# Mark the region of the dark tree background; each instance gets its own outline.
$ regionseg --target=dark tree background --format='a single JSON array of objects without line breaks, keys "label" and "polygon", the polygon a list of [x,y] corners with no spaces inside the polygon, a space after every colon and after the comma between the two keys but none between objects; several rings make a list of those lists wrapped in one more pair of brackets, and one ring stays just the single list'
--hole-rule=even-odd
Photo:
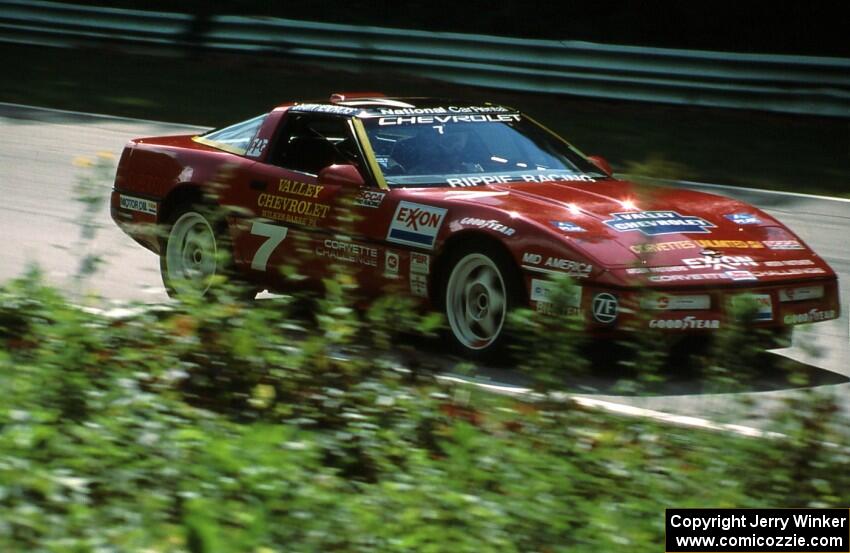
[{"label": "dark tree background", "polygon": [[155,0],[144,2],[132,0],[77,0],[70,2],[149,10],[192,12],[207,16],[218,13],[269,16],[330,22],[533,38],[715,50],[836,56],[850,56],[850,42],[847,38],[848,24],[843,3],[827,1],[792,2],[739,0],[658,2],[602,0],[548,0],[527,2],[471,0],[460,2],[456,0],[324,0],[320,1],[216,0]]}]

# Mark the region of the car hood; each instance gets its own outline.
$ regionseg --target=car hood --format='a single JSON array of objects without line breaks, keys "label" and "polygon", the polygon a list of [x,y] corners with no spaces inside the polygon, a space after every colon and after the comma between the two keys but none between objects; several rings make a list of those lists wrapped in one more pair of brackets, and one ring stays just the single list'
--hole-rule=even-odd
[{"label": "car hood", "polygon": [[[699,262],[685,261],[708,256],[716,259],[726,257],[748,258],[755,262],[802,258],[819,258],[796,236],[770,215],[750,205],[728,198],[703,192],[659,186],[641,185],[632,182],[610,179],[596,182],[561,182],[519,183],[443,191],[444,198],[452,201],[496,208],[512,219],[520,219],[535,226],[555,239],[562,239],[600,265],[609,269],[682,265],[699,266]],[[726,264],[734,266],[735,259]]]}]

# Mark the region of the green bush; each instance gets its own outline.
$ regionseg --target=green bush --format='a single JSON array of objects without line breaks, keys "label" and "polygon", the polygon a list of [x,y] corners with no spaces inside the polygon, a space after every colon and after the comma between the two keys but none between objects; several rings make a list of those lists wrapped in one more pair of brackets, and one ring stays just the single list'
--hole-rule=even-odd
[{"label": "green bush", "polygon": [[[422,374],[414,380],[389,358],[353,347],[351,335],[322,325],[306,331],[286,316],[286,301],[183,306],[113,319],[74,307],[32,274],[4,286],[0,294],[2,328],[0,369],[0,477],[0,549],[11,551],[458,551],[657,551],[663,537],[663,509],[669,506],[770,507],[847,504],[848,474],[846,449],[822,445],[824,441],[841,442],[835,404],[812,391],[785,410],[783,439],[757,439],[659,426],[653,422],[619,418],[553,401],[527,403],[474,391],[462,394]],[[368,340],[377,316],[393,309],[385,300],[377,311],[346,317],[358,340]],[[322,312],[346,311],[342,300],[327,300]]]},{"label": "green bush", "polygon": [[[286,296],[249,303],[223,292],[218,302],[190,301],[164,307],[133,306],[118,317],[76,305],[32,271],[0,287],[0,463],[0,551],[371,552],[375,551],[530,552],[658,551],[664,535],[663,510],[667,507],[766,507],[845,506],[850,502],[846,418],[830,395],[809,388],[792,397],[774,422],[781,435],[760,439],[667,425],[585,409],[555,393],[571,387],[569,378],[595,370],[578,320],[567,315],[571,282],[555,282],[553,317],[525,310],[515,313],[510,323],[521,348],[519,369],[532,379],[536,394],[514,399],[444,382],[418,364],[400,361],[399,350],[416,350],[402,335],[434,336],[441,318],[417,312],[409,301],[389,296],[358,310],[347,278],[329,279],[310,319],[293,315],[300,299]],[[720,337],[715,347],[692,354],[712,390],[732,390],[759,359],[743,312],[740,325]],[[620,390],[650,394],[670,363],[669,350],[643,333],[620,343]],[[77,296],[96,262],[79,266]],[[94,237],[94,227],[84,227],[83,239]]]}]

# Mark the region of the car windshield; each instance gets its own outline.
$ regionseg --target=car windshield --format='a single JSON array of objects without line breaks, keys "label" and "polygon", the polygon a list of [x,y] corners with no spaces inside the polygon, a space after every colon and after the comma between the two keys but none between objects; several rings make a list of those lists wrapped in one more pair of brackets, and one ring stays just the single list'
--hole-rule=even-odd
[{"label": "car windshield", "polygon": [[455,115],[445,114],[380,116],[364,119],[364,125],[378,164],[391,187],[457,187],[516,182],[569,181],[594,181],[607,176],[580,153],[565,142],[521,114],[513,112]]}]

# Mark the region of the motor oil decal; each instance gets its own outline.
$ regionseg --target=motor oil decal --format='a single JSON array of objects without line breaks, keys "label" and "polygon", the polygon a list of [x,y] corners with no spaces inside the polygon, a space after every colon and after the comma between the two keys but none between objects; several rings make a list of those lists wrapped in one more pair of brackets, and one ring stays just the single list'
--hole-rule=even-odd
[{"label": "motor oil decal", "polygon": [[120,208],[132,211],[153,215],[157,215],[157,202],[151,200],[120,194],[119,204]]}]

